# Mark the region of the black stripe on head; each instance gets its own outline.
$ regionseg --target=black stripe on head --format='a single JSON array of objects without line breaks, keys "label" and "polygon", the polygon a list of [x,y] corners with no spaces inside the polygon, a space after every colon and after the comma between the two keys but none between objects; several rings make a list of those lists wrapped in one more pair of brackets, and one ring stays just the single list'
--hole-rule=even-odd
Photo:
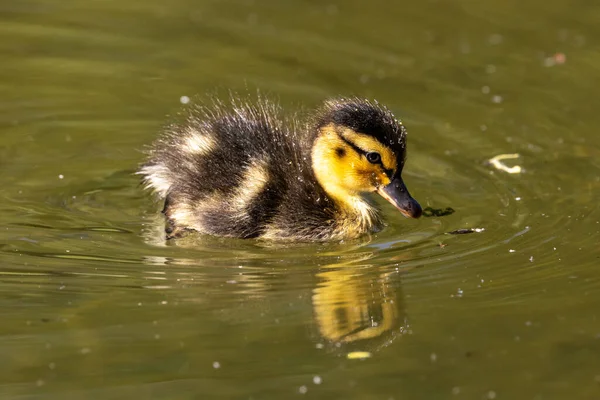
[{"label": "black stripe on head", "polygon": [[342,99],[328,101],[321,111],[316,120],[317,128],[325,126],[332,123],[338,126],[343,126],[351,129],[356,132],[371,136],[384,145],[388,147],[396,154],[399,161],[403,160],[404,156],[406,141],[406,131],[404,127],[395,117],[392,112],[379,104],[356,98]]},{"label": "black stripe on head", "polygon": [[383,168],[383,170],[386,176],[391,180],[393,179],[393,171],[394,170],[390,169]]},{"label": "black stripe on head", "polygon": [[366,156],[367,153],[368,152],[360,148],[350,141],[348,140],[342,135],[336,132],[338,137],[344,142],[358,153],[362,155]]},{"label": "black stripe on head", "polygon": [[[368,152],[362,149],[347,139],[341,134],[336,132],[338,137],[345,143],[349,146],[359,154],[365,156],[365,158]],[[392,179],[393,170],[385,168],[383,164],[383,161],[380,159],[376,164],[376,165],[380,165],[383,171],[388,177],[388,178]]]}]

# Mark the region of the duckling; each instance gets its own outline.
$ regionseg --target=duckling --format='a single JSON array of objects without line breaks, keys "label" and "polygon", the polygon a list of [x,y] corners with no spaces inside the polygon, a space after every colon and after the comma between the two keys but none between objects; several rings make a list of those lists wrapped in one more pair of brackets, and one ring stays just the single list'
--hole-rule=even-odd
[{"label": "duckling", "polygon": [[329,100],[302,124],[295,116],[285,117],[277,104],[261,98],[252,103],[233,98],[228,104],[217,101],[211,106],[195,106],[183,123],[171,125],[150,149],[148,161],[138,170],[147,189],[151,189],[163,199],[167,238],[177,237],[190,230],[205,234],[229,237],[295,241],[321,241],[351,239],[383,229],[383,220],[379,209],[368,197],[368,193],[377,193],[393,205],[406,217],[418,218],[422,212],[421,206],[409,193],[401,177],[406,155],[406,129],[388,109],[375,102],[354,98],[344,98]]}]

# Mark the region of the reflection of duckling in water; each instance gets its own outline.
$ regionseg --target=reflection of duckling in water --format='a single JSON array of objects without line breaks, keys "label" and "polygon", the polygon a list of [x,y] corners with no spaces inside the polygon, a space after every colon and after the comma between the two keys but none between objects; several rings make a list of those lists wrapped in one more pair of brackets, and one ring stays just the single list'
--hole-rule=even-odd
[{"label": "reflection of duckling in water", "polygon": [[327,101],[303,130],[293,119],[283,118],[278,106],[263,100],[254,105],[232,100],[231,106],[216,105],[211,108],[196,108],[182,125],[174,125],[153,145],[148,162],[139,169],[146,185],[165,199],[164,212],[167,218],[167,232],[170,238],[177,236],[186,230],[195,230],[202,233],[229,237],[319,241],[355,238],[363,234],[380,230],[383,224],[378,209],[363,196],[375,191],[395,206],[405,216],[416,218],[421,215],[421,207],[410,195],[401,178],[406,149],[406,130],[390,111],[376,103],[353,98]]},{"label": "reflection of duckling in water", "polygon": [[321,335],[329,341],[347,343],[365,340],[378,339],[379,343],[392,340],[395,334],[404,330],[405,319],[402,296],[396,283],[392,281],[390,273],[357,273],[356,265],[349,265],[343,266],[339,264],[330,266],[316,275],[322,280],[318,287],[314,289],[312,298],[316,321]]}]

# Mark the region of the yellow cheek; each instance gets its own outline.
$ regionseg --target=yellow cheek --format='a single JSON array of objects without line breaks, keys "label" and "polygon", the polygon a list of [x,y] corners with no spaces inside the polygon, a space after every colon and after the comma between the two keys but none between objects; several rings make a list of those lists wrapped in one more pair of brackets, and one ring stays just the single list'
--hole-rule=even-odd
[{"label": "yellow cheek", "polygon": [[380,186],[385,186],[390,183],[390,179],[383,173],[379,171],[375,171],[370,173],[370,178],[369,182],[372,190],[376,190],[375,189]]},{"label": "yellow cheek", "polygon": [[380,167],[367,162],[352,163],[351,168],[347,169],[346,180],[345,185],[359,191],[374,191],[378,186],[387,185],[390,181],[385,174],[381,171]]},{"label": "yellow cheek", "polygon": [[371,190],[374,185],[373,178],[374,178],[372,174],[368,172],[364,171],[356,171],[358,172],[352,175],[352,185],[356,190],[365,191]]},{"label": "yellow cheek", "polygon": [[383,186],[385,186],[392,182],[391,181],[387,175],[383,173],[379,173],[379,184]]}]

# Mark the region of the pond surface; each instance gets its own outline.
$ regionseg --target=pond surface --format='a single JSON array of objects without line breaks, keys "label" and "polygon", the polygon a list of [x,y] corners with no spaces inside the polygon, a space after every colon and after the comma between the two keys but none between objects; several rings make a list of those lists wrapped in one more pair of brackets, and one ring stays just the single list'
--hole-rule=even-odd
[{"label": "pond surface", "polygon": [[[0,254],[1,258],[0,399],[351,399],[600,399],[600,112],[596,83],[600,78],[600,8],[588,1],[429,1],[423,2],[305,1],[7,0],[0,5]],[[377,235],[356,242],[278,246],[252,241],[199,238],[166,244],[156,238],[161,226],[158,205],[133,176],[145,148],[181,108],[180,97],[258,89],[280,101],[286,109],[312,108],[328,97],[351,94],[379,99],[403,119],[409,131],[408,161],[404,176],[410,191],[426,207],[455,209],[455,214],[409,221],[384,204],[389,226]],[[520,155],[501,162],[522,170],[512,174],[486,161],[503,153]],[[449,231],[473,228],[481,231],[466,235],[447,235]]]}]

